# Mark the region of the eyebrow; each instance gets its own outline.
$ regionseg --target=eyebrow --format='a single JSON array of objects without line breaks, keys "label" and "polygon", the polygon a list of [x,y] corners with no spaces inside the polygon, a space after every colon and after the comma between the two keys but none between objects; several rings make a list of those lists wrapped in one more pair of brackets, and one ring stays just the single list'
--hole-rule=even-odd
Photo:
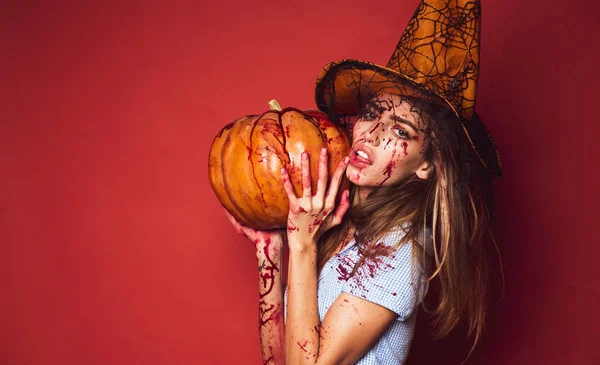
[{"label": "eyebrow", "polygon": [[395,114],[394,113],[391,117],[391,119],[407,125],[411,128],[412,128],[415,133],[417,133],[418,130],[414,124],[408,120]]}]

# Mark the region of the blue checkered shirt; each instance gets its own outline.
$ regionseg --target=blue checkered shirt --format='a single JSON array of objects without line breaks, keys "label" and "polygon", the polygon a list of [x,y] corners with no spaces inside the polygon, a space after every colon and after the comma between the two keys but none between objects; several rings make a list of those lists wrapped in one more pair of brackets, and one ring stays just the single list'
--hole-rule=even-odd
[{"label": "blue checkered shirt", "polygon": [[[355,364],[360,365],[391,364],[403,364],[407,356],[414,333],[417,307],[425,296],[428,288],[425,275],[419,263],[412,259],[413,245],[409,242],[390,252],[370,262],[366,261],[358,268],[354,275],[350,276],[355,263],[359,261],[359,250],[353,239],[343,250],[328,261],[321,272],[318,279],[318,303],[319,317],[322,322],[329,308],[342,292],[348,293],[385,307],[397,314],[397,318],[390,327]],[[378,242],[393,249],[403,236],[403,230],[398,227],[387,234]]]}]

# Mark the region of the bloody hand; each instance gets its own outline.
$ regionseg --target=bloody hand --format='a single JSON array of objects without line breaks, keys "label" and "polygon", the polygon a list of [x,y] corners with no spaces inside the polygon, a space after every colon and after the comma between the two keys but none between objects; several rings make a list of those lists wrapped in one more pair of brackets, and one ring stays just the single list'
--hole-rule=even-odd
[{"label": "bloody hand", "polygon": [[340,224],[344,215],[350,206],[348,189],[343,192],[339,206],[335,208],[335,199],[345,170],[348,164],[349,158],[345,157],[339,164],[327,189],[328,175],[328,155],[326,149],[322,149],[319,158],[317,190],[313,196],[311,189],[311,181],[309,161],[309,157],[306,152],[302,153],[301,165],[302,173],[303,192],[301,197],[296,197],[286,168],[281,170],[283,184],[288,197],[290,206],[287,226],[289,243],[302,245],[316,243],[320,234],[333,227]]}]

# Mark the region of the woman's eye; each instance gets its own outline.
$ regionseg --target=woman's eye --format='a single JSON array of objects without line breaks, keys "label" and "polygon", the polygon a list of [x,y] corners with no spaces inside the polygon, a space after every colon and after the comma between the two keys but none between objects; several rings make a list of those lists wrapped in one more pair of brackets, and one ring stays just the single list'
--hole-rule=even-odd
[{"label": "woman's eye", "polygon": [[363,120],[372,121],[377,119],[378,117],[378,116],[375,112],[371,111],[366,111],[362,113],[362,118]]},{"label": "woman's eye", "polygon": [[394,127],[394,132],[400,137],[405,139],[409,139],[410,137],[409,133],[403,129],[398,127],[396,127],[395,129]]}]

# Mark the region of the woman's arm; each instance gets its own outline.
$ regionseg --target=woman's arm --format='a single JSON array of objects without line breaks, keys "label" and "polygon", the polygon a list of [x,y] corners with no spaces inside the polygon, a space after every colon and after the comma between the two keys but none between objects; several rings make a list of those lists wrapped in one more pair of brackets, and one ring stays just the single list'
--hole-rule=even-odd
[{"label": "woman's arm", "polygon": [[[342,293],[331,306],[322,322],[312,331],[306,331],[306,325],[296,330],[291,327],[288,319],[288,331],[296,332],[298,336],[302,336],[302,330],[307,336],[286,349],[286,352],[295,345],[302,350],[300,355],[287,356],[288,364],[317,364],[322,365],[353,364],[363,356],[397,318],[397,314],[382,306],[346,293]],[[295,306],[300,306],[302,303],[292,303],[288,293],[288,316]],[[305,344],[315,345],[307,348]],[[312,354],[308,351],[317,351]],[[314,298],[316,302],[316,294]],[[314,307],[316,311],[316,303]]]},{"label": "woman's arm", "polygon": [[299,248],[299,242],[291,244],[288,271],[288,295],[286,339],[286,358],[289,364],[295,364],[316,363],[319,351],[320,323],[317,304],[317,260],[316,245],[305,245],[306,249]]},{"label": "woman's arm", "polygon": [[290,253],[288,271],[288,295],[286,336],[286,354],[287,364],[353,364],[375,343],[398,316],[395,312],[380,305],[347,293],[342,293],[327,311],[322,324],[319,319],[317,300],[317,281],[316,244],[296,242],[290,242]]},{"label": "woman's arm", "polygon": [[[415,307],[418,299],[412,283],[411,268],[411,246],[407,245],[396,254],[381,259],[381,271],[376,274],[370,272],[366,281],[360,282],[350,279],[345,289],[328,310],[321,324],[319,318],[317,300],[317,242],[319,233],[340,223],[350,204],[347,192],[343,193],[340,204],[333,214],[336,194],[347,160],[340,163],[331,181],[328,191],[324,193],[327,183],[326,154],[322,153],[319,162],[319,175],[316,194],[312,195],[308,158],[304,153],[302,159],[303,197],[296,197],[286,171],[282,171],[282,178],[290,204],[287,236],[289,249],[287,318],[285,330],[286,356],[287,364],[353,364],[374,344],[398,317],[407,318]],[[397,242],[399,237],[391,237],[390,241]]]},{"label": "woman's arm", "polygon": [[259,332],[264,365],[285,365],[284,344],[283,296],[282,281],[282,252],[284,241],[284,232],[280,231],[269,232],[265,231],[259,231],[243,226],[232,216],[225,212],[236,230],[252,241],[255,247],[258,267],[259,295]]},{"label": "woman's arm", "polygon": [[301,198],[296,197],[295,193],[286,170],[282,169],[282,179],[290,204],[290,208],[288,216],[288,243],[290,250],[290,255],[288,269],[288,303],[285,335],[286,347],[286,359],[288,364],[316,363],[319,354],[320,332],[320,323],[317,305],[317,243],[319,233],[341,223],[343,216],[349,207],[348,191],[343,192],[340,204],[332,215],[339,186],[348,162],[347,156],[340,162],[332,178],[329,189],[327,189],[328,175],[327,152],[324,148],[319,155],[318,169],[317,190],[313,196],[308,156],[305,151],[302,155],[301,161],[303,190]]},{"label": "woman's arm", "polygon": [[282,283],[282,254],[283,238],[280,236],[275,236],[270,239],[260,241],[256,243],[257,256],[259,276],[259,331],[264,365],[285,365],[284,346],[283,294]]},{"label": "woman's arm", "polygon": [[[288,294],[288,325],[286,329],[286,340],[293,336],[299,336],[299,340],[294,343],[288,342],[288,364],[352,364],[362,357],[396,320],[407,320],[413,314],[415,309],[426,293],[426,277],[418,265],[412,263],[412,244],[408,243],[387,255],[375,258],[368,258],[352,277],[348,278],[343,287],[343,291],[327,310],[322,323],[312,332],[308,326],[319,320],[318,316],[307,314],[317,312],[317,291],[313,289],[313,281],[304,273],[316,271],[316,266],[293,265],[295,260],[301,263],[303,254],[299,251],[290,251],[289,286],[294,280],[295,290],[303,295],[293,295],[293,289]],[[398,240],[399,236],[392,233],[376,244],[381,246],[394,245]],[[290,353],[294,345],[305,351],[304,356]],[[292,313],[298,313],[297,326],[292,327],[290,320]],[[303,316],[309,319],[304,324]]]}]

